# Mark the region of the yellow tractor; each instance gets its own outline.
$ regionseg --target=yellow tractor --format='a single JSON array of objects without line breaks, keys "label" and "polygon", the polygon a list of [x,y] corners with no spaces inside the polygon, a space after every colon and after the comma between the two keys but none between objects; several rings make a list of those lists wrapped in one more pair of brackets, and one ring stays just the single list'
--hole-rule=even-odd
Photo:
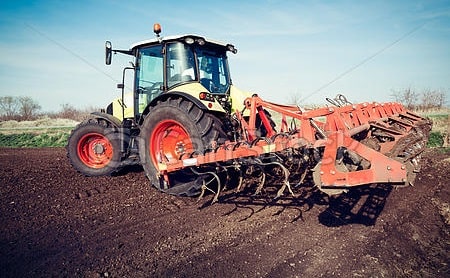
[{"label": "yellow tractor", "polygon": [[[91,176],[109,175],[127,165],[141,163],[152,183],[159,188],[168,187],[159,176],[157,166],[162,157],[177,157],[184,153],[189,153],[193,151],[201,152],[235,137],[233,133],[233,124],[230,117],[232,111],[243,108],[244,98],[250,95],[241,91],[232,85],[228,64],[227,53],[238,53],[234,45],[218,42],[194,35],[160,37],[161,28],[159,24],[154,24],[155,38],[133,44],[129,50],[114,50],[108,40],[105,45],[106,64],[110,65],[113,52],[132,56],[134,60],[133,66],[124,69],[124,77],[127,70],[134,71],[134,86],[132,94],[126,93],[124,83],[117,85],[122,91],[122,96],[111,103],[104,112],[93,112],[92,118],[79,124],[72,132],[67,145],[68,156],[74,168],[84,175]],[[139,140],[148,143],[139,144]],[[182,174],[179,179],[184,180]]]}]

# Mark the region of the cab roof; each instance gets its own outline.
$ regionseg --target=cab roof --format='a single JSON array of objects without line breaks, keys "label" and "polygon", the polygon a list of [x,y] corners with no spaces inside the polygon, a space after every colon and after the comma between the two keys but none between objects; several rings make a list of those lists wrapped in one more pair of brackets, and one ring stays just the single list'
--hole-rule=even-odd
[{"label": "cab roof", "polygon": [[221,47],[227,48],[232,45],[231,44],[227,44],[217,41],[205,38],[201,36],[193,34],[185,34],[183,35],[178,35],[168,36],[157,38],[149,39],[138,42],[135,43],[130,46],[130,50],[132,51],[137,48],[144,46],[158,45],[164,42],[177,41],[183,41],[187,42],[186,40],[190,38],[191,38],[195,41],[203,40],[206,44],[207,43]]}]

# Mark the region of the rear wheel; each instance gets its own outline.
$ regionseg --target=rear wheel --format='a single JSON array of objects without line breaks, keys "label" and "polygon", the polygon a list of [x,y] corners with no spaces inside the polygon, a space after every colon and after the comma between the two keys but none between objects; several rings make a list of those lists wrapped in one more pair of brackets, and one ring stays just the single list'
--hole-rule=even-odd
[{"label": "rear wheel", "polygon": [[117,131],[107,122],[103,120],[90,119],[78,125],[72,132],[68,140],[67,148],[67,155],[73,167],[81,173],[87,176],[97,176],[108,175],[117,170],[120,164],[120,140]]},{"label": "rear wheel", "polygon": [[226,140],[226,135],[222,128],[222,124],[218,118],[200,109],[191,102],[181,98],[176,98],[160,102],[150,110],[149,114],[147,115],[141,128],[140,155],[142,165],[152,185],[163,191],[177,195],[193,195],[198,194],[202,181],[194,174],[188,170],[181,170],[172,174],[165,178],[160,175],[158,163],[169,163],[188,156],[194,153],[201,154]]}]

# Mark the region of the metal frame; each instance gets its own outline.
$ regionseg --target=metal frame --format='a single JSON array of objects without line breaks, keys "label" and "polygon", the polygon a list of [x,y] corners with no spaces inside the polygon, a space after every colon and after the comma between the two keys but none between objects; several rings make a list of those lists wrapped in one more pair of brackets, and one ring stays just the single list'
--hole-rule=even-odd
[{"label": "metal frame", "polygon": [[[326,188],[344,188],[373,183],[393,183],[404,184],[407,180],[407,166],[405,162],[391,154],[393,148],[400,140],[408,135],[413,128],[419,128],[429,121],[407,110],[400,103],[371,103],[349,104],[339,107],[326,107],[303,111],[295,106],[280,105],[265,101],[257,96],[245,99],[245,108],[250,111],[250,117],[243,117],[243,111],[235,111],[242,128],[242,140],[237,142],[229,142],[209,152],[203,154],[193,153],[158,165],[160,173],[165,177],[169,173],[187,167],[209,165],[225,162],[230,163],[238,159],[249,157],[258,157],[265,154],[280,152],[288,149],[315,148],[323,149],[323,156],[321,162],[313,169],[320,178],[320,186]],[[367,160],[369,168],[352,171],[343,170],[336,158],[340,147],[357,154],[361,158]],[[374,135],[374,131],[382,132],[390,139],[379,143],[381,149],[378,151],[360,142],[364,139]],[[264,110],[277,113],[281,116],[281,120],[277,125],[279,132],[273,129]],[[268,132],[266,138],[258,138],[256,132],[257,128],[255,125],[257,116],[261,119],[263,125]],[[293,124],[294,128],[288,126],[289,121]]]}]

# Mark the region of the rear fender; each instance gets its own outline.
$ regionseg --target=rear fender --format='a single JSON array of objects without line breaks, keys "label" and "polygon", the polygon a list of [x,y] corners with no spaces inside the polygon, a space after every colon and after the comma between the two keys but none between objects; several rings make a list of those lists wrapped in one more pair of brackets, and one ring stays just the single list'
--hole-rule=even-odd
[{"label": "rear fender", "polygon": [[120,128],[122,124],[121,120],[117,118],[112,115],[106,113],[100,112],[93,112],[90,114],[94,117],[93,118],[106,120],[107,121],[112,124],[115,128]]}]

